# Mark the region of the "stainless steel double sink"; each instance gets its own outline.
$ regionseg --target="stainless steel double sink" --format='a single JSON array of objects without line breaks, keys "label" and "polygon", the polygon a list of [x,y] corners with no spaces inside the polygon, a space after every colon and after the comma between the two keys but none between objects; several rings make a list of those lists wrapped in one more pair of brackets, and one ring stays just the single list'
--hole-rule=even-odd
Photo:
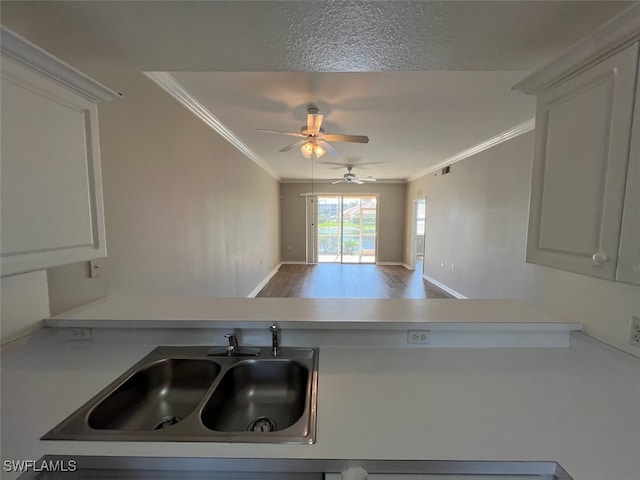
[{"label": "stainless steel double sink", "polygon": [[248,348],[246,355],[241,349],[229,357],[225,348],[159,346],[44,436],[44,440],[178,441],[209,442],[290,443],[315,443],[318,350],[309,348],[280,348],[277,357],[273,357],[268,348]]}]

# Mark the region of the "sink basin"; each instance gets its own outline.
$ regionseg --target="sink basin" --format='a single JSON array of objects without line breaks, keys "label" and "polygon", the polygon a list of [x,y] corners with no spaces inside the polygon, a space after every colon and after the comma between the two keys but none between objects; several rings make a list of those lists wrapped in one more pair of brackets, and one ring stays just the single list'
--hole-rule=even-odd
[{"label": "sink basin", "polygon": [[273,443],[311,443],[315,442],[318,350],[309,348],[280,348],[278,357],[272,357],[269,348],[255,348],[255,356],[212,356],[218,349],[214,347],[158,347],[50,431],[43,436],[43,440],[173,441]]},{"label": "sink basin", "polygon": [[88,418],[88,424],[93,429],[126,430],[156,430],[174,425],[189,415],[198,405],[221,370],[221,366],[212,361],[192,359],[164,359],[138,371],[97,405]]},{"label": "sink basin", "polygon": [[310,372],[298,363],[291,360],[257,360],[241,362],[227,371],[203,409],[201,417],[204,426],[214,431],[235,432],[257,432],[266,433],[285,429],[291,426],[300,419],[305,409],[306,389]]}]

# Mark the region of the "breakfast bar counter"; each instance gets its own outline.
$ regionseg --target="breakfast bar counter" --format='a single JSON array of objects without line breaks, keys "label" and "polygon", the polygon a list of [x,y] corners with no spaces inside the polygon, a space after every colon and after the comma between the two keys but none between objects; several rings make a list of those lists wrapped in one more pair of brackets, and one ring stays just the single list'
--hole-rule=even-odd
[{"label": "breakfast bar counter", "polygon": [[[281,322],[284,343],[304,342],[319,349],[316,443],[308,445],[184,442],[62,441],[39,440],[47,432],[158,345],[222,345],[224,339],[204,328],[145,328],[133,321],[128,328],[93,326],[90,340],[73,340],[71,324],[48,329],[2,347],[2,459],[38,459],[44,455],[148,457],[290,459],[537,461],[556,461],[576,480],[636,480],[640,471],[640,416],[636,413],[640,400],[640,359],[616,350],[573,330],[568,346],[525,348],[428,347],[402,344],[392,333],[388,345],[374,332],[351,333],[375,340],[373,345],[345,345],[320,335],[323,325],[287,340],[285,323]],[[266,345],[260,337],[253,343],[249,334],[244,343]],[[377,322],[383,331],[390,323]],[[11,473],[4,473],[3,478],[13,478]]]}]

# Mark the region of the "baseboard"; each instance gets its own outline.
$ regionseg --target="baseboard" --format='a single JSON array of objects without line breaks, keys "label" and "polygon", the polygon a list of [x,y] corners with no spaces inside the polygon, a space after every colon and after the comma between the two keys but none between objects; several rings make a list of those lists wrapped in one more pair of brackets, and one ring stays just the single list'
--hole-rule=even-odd
[{"label": "baseboard", "polygon": [[252,292],[247,295],[247,298],[255,298],[256,296],[264,287],[269,281],[277,272],[282,264],[286,262],[279,262],[274,268],[258,285]]},{"label": "baseboard", "polygon": [[303,261],[281,261],[278,267],[281,265],[288,264],[307,264],[307,262]]},{"label": "baseboard", "polygon": [[425,274],[423,274],[423,278],[430,283],[431,283],[436,286],[458,299],[467,299],[467,297],[452,289],[432,278]]},{"label": "baseboard", "polygon": [[381,266],[402,266],[406,269],[412,271],[416,269],[411,268],[411,266],[403,262],[377,262],[376,265]]}]

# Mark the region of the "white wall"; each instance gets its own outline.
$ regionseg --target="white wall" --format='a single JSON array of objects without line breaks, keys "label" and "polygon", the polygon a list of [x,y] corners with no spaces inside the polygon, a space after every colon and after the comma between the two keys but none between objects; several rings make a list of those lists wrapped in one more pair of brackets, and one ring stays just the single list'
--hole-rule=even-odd
[{"label": "white wall", "polygon": [[[247,296],[279,262],[279,183],[272,178],[141,73],[111,72],[93,76],[106,85],[122,93],[125,98],[99,106],[100,133],[108,258],[101,262],[101,280],[89,279],[85,268],[73,265],[50,272],[52,306],[66,308],[92,299],[100,288],[78,287],[85,282],[103,282],[106,295],[129,295],[164,294],[194,296]],[[83,298],[71,293],[79,288],[87,292]]]},{"label": "white wall", "polygon": [[95,260],[95,264],[100,266],[99,271],[99,276],[95,278],[90,278],[90,262],[80,262],[72,264],[55,267],[47,270],[47,274],[51,314],[54,315],[64,312],[98,299],[103,298],[106,294],[106,288],[104,276],[102,273],[102,267],[106,259]]},{"label": "white wall", "polygon": [[[587,334],[624,351],[640,357],[640,348],[629,345],[628,340],[631,315],[640,316],[640,287],[607,281],[525,263],[525,254],[533,142],[533,132],[522,135],[453,165],[450,174],[423,177],[409,184],[407,196],[408,228],[411,212],[409,206],[416,197],[427,196],[425,272],[438,281],[469,298],[516,298],[530,301],[546,312],[574,321],[582,322]],[[409,258],[410,234],[405,243],[405,258]],[[444,270],[439,263],[444,259],[446,264]],[[456,270],[450,270],[451,263],[456,263]]]},{"label": "white wall", "polygon": [[583,322],[585,333],[619,349],[640,357],[640,347],[630,345],[628,339],[631,315],[640,316],[640,287],[607,281],[590,277],[544,267],[543,295],[541,305],[545,311],[573,320]]},{"label": "white wall", "polygon": [[0,307],[0,343],[6,343],[39,330],[41,326],[41,320],[49,316],[49,301],[47,289],[47,280],[46,271],[37,271],[30,273],[1,278],[0,283],[1,302]]},{"label": "white wall", "polygon": [[533,141],[533,133],[529,132],[452,165],[450,173],[424,176],[410,183],[407,190],[406,216],[405,262],[410,264],[412,202],[417,198],[426,197],[425,274],[468,298],[512,298],[536,302],[542,297],[542,268],[524,263],[525,253]]}]

